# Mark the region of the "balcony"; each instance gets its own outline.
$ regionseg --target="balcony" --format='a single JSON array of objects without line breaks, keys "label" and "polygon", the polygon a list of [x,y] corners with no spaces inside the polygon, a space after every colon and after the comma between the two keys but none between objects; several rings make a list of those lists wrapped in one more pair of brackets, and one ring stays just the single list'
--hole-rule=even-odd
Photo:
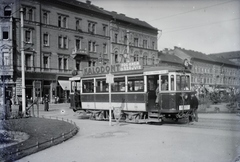
[{"label": "balcony", "polygon": [[85,49],[78,49],[76,46],[72,51],[72,56],[74,59],[78,57],[81,57],[86,56],[84,57],[88,56],[87,50]]}]

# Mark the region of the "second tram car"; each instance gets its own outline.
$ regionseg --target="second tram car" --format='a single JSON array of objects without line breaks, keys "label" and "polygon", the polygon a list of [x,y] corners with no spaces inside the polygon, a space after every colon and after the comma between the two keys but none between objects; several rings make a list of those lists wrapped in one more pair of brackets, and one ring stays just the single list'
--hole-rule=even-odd
[{"label": "second tram car", "polygon": [[[71,84],[71,108],[75,111],[80,110],[83,112],[90,113],[92,118],[101,119],[108,119],[109,111],[109,98],[111,98],[111,102],[112,107],[120,107],[122,111],[122,119],[127,120],[139,121],[140,120],[149,120],[156,119],[161,121],[162,117],[176,119],[187,117],[186,116],[191,113],[190,104],[190,96],[193,92],[190,90],[191,80],[191,75],[190,71],[182,67],[164,66],[144,67],[138,62],[134,62],[132,63],[125,63],[113,65],[107,65],[96,67],[91,67],[85,68],[82,75],[70,78]],[[109,95],[109,86],[107,82],[106,74],[110,73],[114,76],[111,86],[111,97]]]}]

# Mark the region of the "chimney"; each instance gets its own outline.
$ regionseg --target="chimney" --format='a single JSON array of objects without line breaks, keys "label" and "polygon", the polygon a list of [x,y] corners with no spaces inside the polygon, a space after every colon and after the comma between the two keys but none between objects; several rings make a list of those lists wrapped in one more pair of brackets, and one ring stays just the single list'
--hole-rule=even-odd
[{"label": "chimney", "polygon": [[91,5],[91,1],[90,0],[86,0],[86,3],[89,5]]}]

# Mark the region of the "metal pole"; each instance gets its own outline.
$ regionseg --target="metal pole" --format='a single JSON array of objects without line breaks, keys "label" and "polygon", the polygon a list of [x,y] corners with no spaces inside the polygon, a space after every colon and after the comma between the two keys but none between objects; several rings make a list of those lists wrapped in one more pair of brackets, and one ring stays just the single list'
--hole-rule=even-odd
[{"label": "metal pole", "polygon": [[109,107],[110,105],[109,110],[109,123],[110,127],[112,124],[111,120],[112,118],[112,114],[111,109],[112,111],[111,98],[111,83],[107,83],[109,84]]},{"label": "metal pole", "polygon": [[25,61],[24,46],[24,27],[23,12],[23,8],[20,9],[21,23],[21,70],[22,74],[21,72],[22,76],[22,111],[24,117],[26,113],[26,99],[25,84]]}]

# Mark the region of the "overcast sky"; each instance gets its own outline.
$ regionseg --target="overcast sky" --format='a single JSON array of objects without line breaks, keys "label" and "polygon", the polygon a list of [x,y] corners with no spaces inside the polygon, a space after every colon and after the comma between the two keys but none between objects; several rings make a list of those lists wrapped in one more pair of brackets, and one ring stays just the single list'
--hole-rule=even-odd
[{"label": "overcast sky", "polygon": [[[240,0],[91,0],[92,4],[102,7],[107,10],[125,14],[127,16],[134,18],[138,18],[141,20],[146,22],[162,31],[163,33],[159,32],[158,46],[158,50],[161,50],[165,48],[169,48],[173,49],[175,46],[205,53],[204,54],[234,51],[240,51]],[[82,0],[80,1],[84,2],[86,1]]]}]

